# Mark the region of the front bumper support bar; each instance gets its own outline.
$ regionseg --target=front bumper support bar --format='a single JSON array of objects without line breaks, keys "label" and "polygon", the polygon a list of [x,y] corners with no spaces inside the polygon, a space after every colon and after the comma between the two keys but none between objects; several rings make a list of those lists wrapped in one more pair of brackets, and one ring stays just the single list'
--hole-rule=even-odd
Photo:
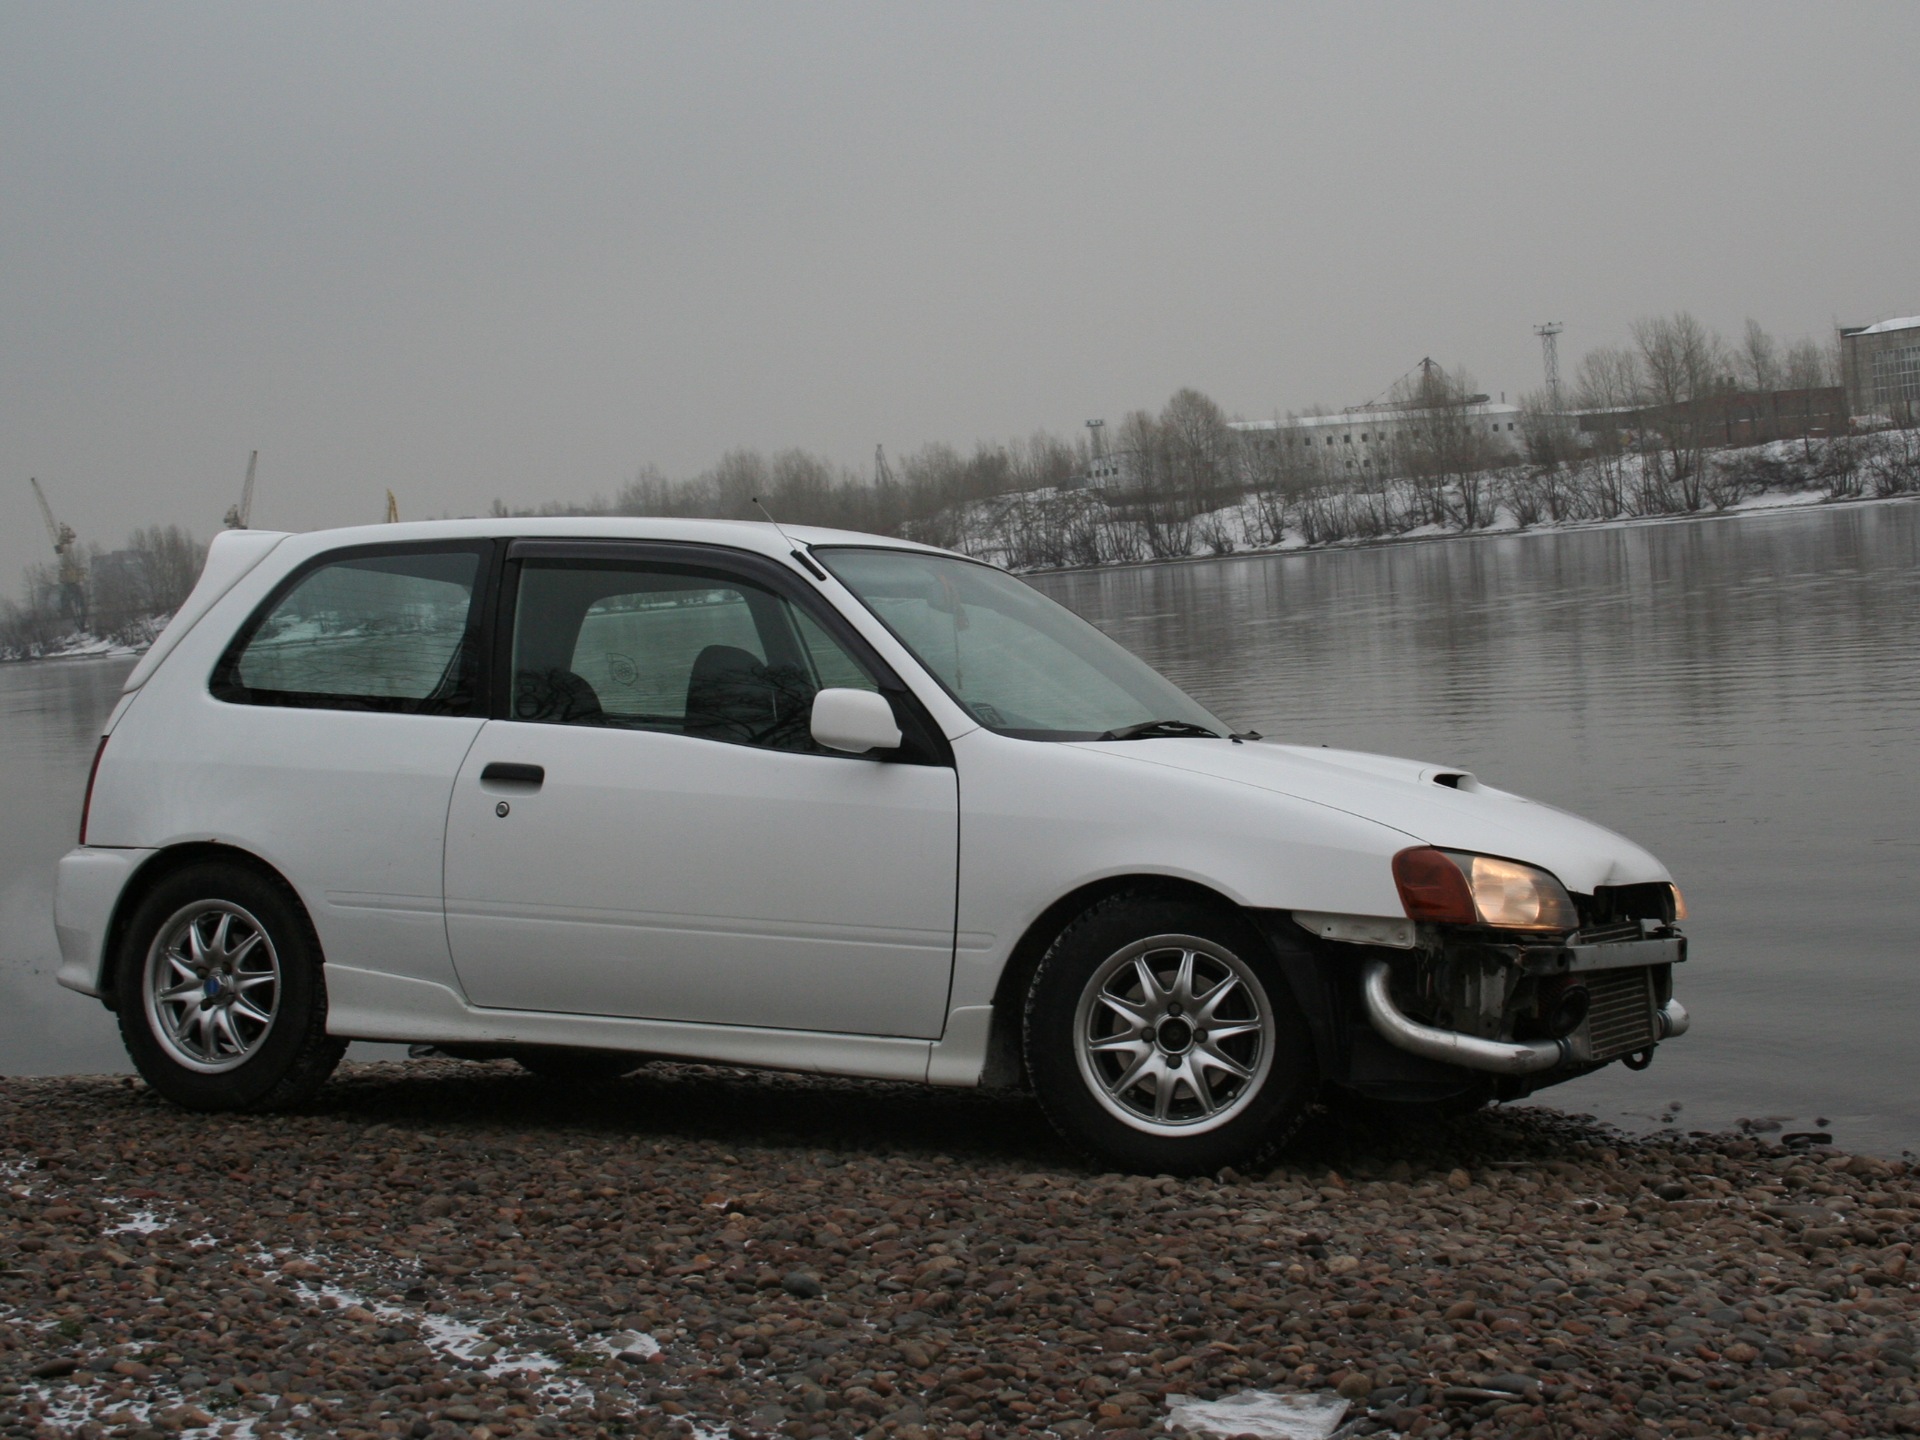
[{"label": "front bumper support bar", "polygon": [[[1448,1064],[1479,1071],[1512,1075],[1530,1074],[1553,1069],[1570,1062],[1575,1057],[1570,1040],[1563,1038],[1528,1042],[1493,1040],[1429,1026],[1409,1017],[1394,1004],[1390,991],[1390,965],[1385,959],[1368,960],[1363,971],[1362,993],[1366,1010],[1374,1030],[1397,1048]],[[1684,1033],[1690,1024],[1689,1015],[1677,1000],[1670,1000],[1656,1013],[1660,1040]]]}]

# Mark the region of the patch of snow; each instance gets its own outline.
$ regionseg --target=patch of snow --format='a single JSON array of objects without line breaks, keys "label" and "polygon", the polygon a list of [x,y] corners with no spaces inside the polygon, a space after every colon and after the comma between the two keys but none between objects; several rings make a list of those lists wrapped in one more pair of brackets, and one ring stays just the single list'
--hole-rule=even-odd
[{"label": "patch of snow", "polygon": [[[156,1387],[147,1399],[109,1399],[89,1387],[51,1382],[30,1382],[22,1387],[22,1398],[45,1405],[45,1426],[56,1431],[76,1432],[88,1424],[154,1428],[156,1419],[188,1406],[209,1417],[208,1425],[167,1423],[163,1428],[185,1440],[246,1440],[255,1435],[260,1416],[251,1412],[221,1417],[209,1407],[190,1400],[173,1387]],[[311,1408],[304,1404],[290,1407],[295,1419],[312,1419]],[[277,1405],[279,1396],[261,1397]]]},{"label": "patch of snow", "polygon": [[662,1353],[662,1347],[654,1336],[645,1332],[633,1331],[620,1331],[597,1337],[590,1343],[592,1348],[614,1356],[632,1353],[648,1358]]},{"label": "patch of snow", "polygon": [[537,1350],[515,1351],[502,1344],[473,1324],[434,1314],[410,1314],[387,1306],[373,1312],[387,1319],[405,1319],[416,1326],[424,1343],[437,1351],[468,1365],[478,1365],[490,1376],[497,1377],[512,1371],[550,1372],[562,1367],[558,1359]]},{"label": "patch of snow", "polygon": [[171,1222],[163,1218],[151,1208],[143,1206],[122,1223],[107,1230],[106,1235],[116,1235],[125,1233],[152,1234],[169,1228]]},{"label": "patch of snow", "polygon": [[[493,1379],[515,1372],[550,1375],[537,1391],[543,1399],[562,1404],[591,1403],[595,1396],[587,1385],[552,1373],[562,1370],[563,1361],[543,1351],[506,1346],[475,1323],[423,1311],[415,1307],[371,1299],[333,1282],[286,1274],[282,1268],[290,1252],[272,1253],[259,1249],[255,1257],[271,1277],[308,1301],[324,1300],[343,1310],[356,1308],[375,1318],[414,1329],[425,1346],[467,1367],[478,1369]],[[312,1270],[330,1269],[324,1256],[310,1254],[296,1257]]]},{"label": "patch of snow", "polygon": [[[336,1266],[327,1255],[252,1247],[246,1254],[266,1278],[328,1313],[358,1309],[361,1316],[412,1329],[428,1349],[493,1378],[530,1371],[540,1400],[562,1409],[591,1405],[602,1397],[583,1381],[564,1372],[565,1360],[539,1349],[517,1346],[483,1329],[484,1321],[465,1321],[409,1305],[373,1299],[329,1278]],[[216,1414],[208,1401],[191,1399],[171,1386],[153,1388],[144,1400],[109,1401],[92,1388],[52,1379],[22,1383],[22,1396],[45,1404],[50,1426],[73,1431],[90,1422],[150,1427],[164,1419],[168,1431],[189,1440],[251,1440],[262,1417],[252,1412]],[[127,1218],[104,1234],[152,1234],[177,1224],[164,1205],[98,1195],[95,1201],[122,1211]],[[613,1356],[633,1353],[649,1359],[663,1352],[658,1338],[644,1331],[620,1331],[579,1341],[580,1349]],[[0,1305],[0,1322],[47,1332],[57,1324],[51,1317],[27,1317]],[[21,1180],[33,1166],[29,1157],[11,1156],[0,1160],[0,1180]],[[213,1416],[211,1425],[180,1427],[168,1413],[189,1406]],[[210,1233],[182,1243],[212,1249],[228,1242]],[[695,1425],[695,1434],[707,1440],[727,1440],[727,1431]],[[315,1414],[305,1403],[291,1407],[294,1420],[312,1420]],[[279,1395],[259,1393],[256,1398],[278,1405]],[[14,1189],[23,1198],[33,1193],[25,1186]],[[165,1299],[156,1296],[149,1303],[163,1306]]]},{"label": "patch of snow", "polygon": [[1225,1440],[1229,1437],[1252,1436],[1260,1440],[1328,1440],[1338,1428],[1349,1407],[1349,1401],[1338,1397],[1290,1392],[1246,1390],[1213,1402],[1170,1393],[1164,1398],[1169,1411],[1165,1422],[1168,1430],[1207,1440]]}]

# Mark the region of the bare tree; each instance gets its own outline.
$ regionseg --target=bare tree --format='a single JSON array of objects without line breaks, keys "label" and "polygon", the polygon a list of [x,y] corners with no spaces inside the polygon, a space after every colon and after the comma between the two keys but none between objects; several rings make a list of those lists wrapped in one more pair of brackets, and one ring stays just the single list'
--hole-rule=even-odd
[{"label": "bare tree", "polygon": [[1638,356],[1627,347],[1599,347],[1585,354],[1577,368],[1575,382],[1576,405],[1588,416],[1586,421],[1593,439],[1593,455],[1588,474],[1591,480],[1590,509],[1597,519],[1621,514],[1626,508],[1626,457],[1623,451],[1624,433],[1642,400],[1642,386]]},{"label": "bare tree", "polygon": [[1702,470],[1707,431],[1707,401],[1722,389],[1728,366],[1724,342],[1688,312],[1678,312],[1672,316],[1641,319],[1632,326],[1651,422],[1662,438],[1665,452],[1664,479],[1674,487],[1682,509],[1700,510],[1705,498]]},{"label": "bare tree", "polygon": [[1779,347],[1774,338],[1754,320],[1750,318],[1746,321],[1743,339],[1736,357],[1740,383],[1748,391],[1765,394],[1780,389],[1783,370]]},{"label": "bare tree", "polygon": [[1182,483],[1182,473],[1176,451],[1176,438],[1170,427],[1144,410],[1136,410],[1125,415],[1117,431],[1121,447],[1130,456],[1133,482],[1124,493],[1129,511],[1141,527],[1143,542],[1149,554],[1156,559],[1191,554],[1193,508],[1190,495]]},{"label": "bare tree", "polygon": [[1412,485],[1420,523],[1474,529],[1492,521],[1492,496],[1487,474],[1492,464],[1492,447],[1476,423],[1472,408],[1477,391],[1473,379],[1462,367],[1449,371],[1429,361],[1393,387],[1389,400],[1398,412],[1394,450],[1395,469]]},{"label": "bare tree", "polygon": [[1797,341],[1788,349],[1783,370],[1785,382],[1783,388],[1797,390],[1818,389],[1837,384],[1837,368],[1831,364],[1828,352],[1819,342],[1809,338]]},{"label": "bare tree", "polygon": [[1525,393],[1520,398],[1520,431],[1525,457],[1536,467],[1557,467],[1573,458],[1576,449],[1567,418],[1555,408],[1552,396],[1543,389]]},{"label": "bare tree", "polygon": [[1284,539],[1290,507],[1308,489],[1300,460],[1301,448],[1291,443],[1296,437],[1277,427],[1271,430],[1241,432],[1236,449],[1235,463],[1237,478],[1247,506],[1247,539],[1256,546],[1276,546]]},{"label": "bare tree", "polygon": [[1197,391],[1187,387],[1174,393],[1163,410],[1159,422],[1166,446],[1170,483],[1184,496],[1190,516],[1209,509],[1229,499],[1233,478],[1233,436],[1223,411],[1212,399]]},{"label": "bare tree", "polygon": [[185,601],[197,581],[205,559],[206,549],[191,534],[174,525],[149,527],[132,533],[128,548],[140,556],[146,583],[146,602],[152,614],[170,614]]}]

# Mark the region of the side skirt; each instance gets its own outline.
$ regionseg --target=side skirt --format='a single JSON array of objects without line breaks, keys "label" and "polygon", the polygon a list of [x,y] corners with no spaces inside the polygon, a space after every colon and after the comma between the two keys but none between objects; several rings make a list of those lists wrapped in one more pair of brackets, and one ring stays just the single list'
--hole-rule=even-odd
[{"label": "side skirt", "polygon": [[757,1068],[958,1086],[977,1086],[984,1061],[987,1007],[963,1007],[951,1013],[943,1041],[731,1026],[632,1018],[475,1008],[448,986],[332,963],[326,965],[329,1033],[346,1039],[443,1045],[542,1045],[591,1048]]}]

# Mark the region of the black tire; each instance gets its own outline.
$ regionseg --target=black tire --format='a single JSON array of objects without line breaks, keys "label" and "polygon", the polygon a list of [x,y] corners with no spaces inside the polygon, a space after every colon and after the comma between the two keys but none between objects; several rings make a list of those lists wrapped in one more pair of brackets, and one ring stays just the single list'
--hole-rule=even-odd
[{"label": "black tire", "polygon": [[[156,1092],[182,1107],[199,1111],[269,1111],[296,1107],[311,1099],[336,1068],[347,1043],[326,1034],[327,1004],[320,947],[304,909],[284,882],[244,866],[208,862],[192,865],[162,879],[136,904],[114,958],[115,1001],[123,1043],[140,1074]],[[193,984],[168,952],[191,958],[192,944],[181,926],[194,927],[204,942],[217,932],[223,938],[219,949],[200,951],[209,961],[203,971],[217,994],[167,999],[149,979],[155,972]],[[245,1017],[241,1002],[270,1017],[264,1026]],[[260,937],[235,958],[225,947],[245,948],[250,925]],[[227,1009],[223,1042],[217,1011]],[[225,931],[217,925],[221,915],[231,917]]]},{"label": "black tire", "polygon": [[[1195,1174],[1258,1164],[1294,1136],[1313,1108],[1319,1081],[1308,1027],[1261,937],[1240,917],[1224,909],[1128,893],[1098,903],[1072,923],[1043,956],[1027,996],[1023,1035],[1025,1060],[1042,1108],[1063,1137],[1105,1163],[1141,1173]],[[1117,1019],[1119,1009],[1097,995],[1115,996],[1143,962],[1150,973],[1174,974],[1186,955],[1192,955],[1186,1014],[1199,1020],[1180,1028],[1179,986],[1166,983],[1158,994],[1168,1004],[1155,1025]],[[1161,1067],[1129,1087],[1119,1088],[1140,1061]],[[1195,980],[1204,973],[1219,977],[1195,996]],[[1222,1067],[1230,1060],[1247,1073],[1242,1077]],[[1206,1024],[1215,1024],[1215,1037],[1208,1049]],[[1135,1001],[1146,1016],[1154,1001]],[[1230,975],[1240,988],[1222,988]],[[1163,1118],[1146,1111],[1164,1105]]]},{"label": "black tire", "polygon": [[530,1048],[514,1050],[511,1057],[524,1069],[543,1080],[571,1086],[587,1086],[612,1083],[641,1067],[645,1063],[644,1058],[621,1052],[556,1047]]}]

